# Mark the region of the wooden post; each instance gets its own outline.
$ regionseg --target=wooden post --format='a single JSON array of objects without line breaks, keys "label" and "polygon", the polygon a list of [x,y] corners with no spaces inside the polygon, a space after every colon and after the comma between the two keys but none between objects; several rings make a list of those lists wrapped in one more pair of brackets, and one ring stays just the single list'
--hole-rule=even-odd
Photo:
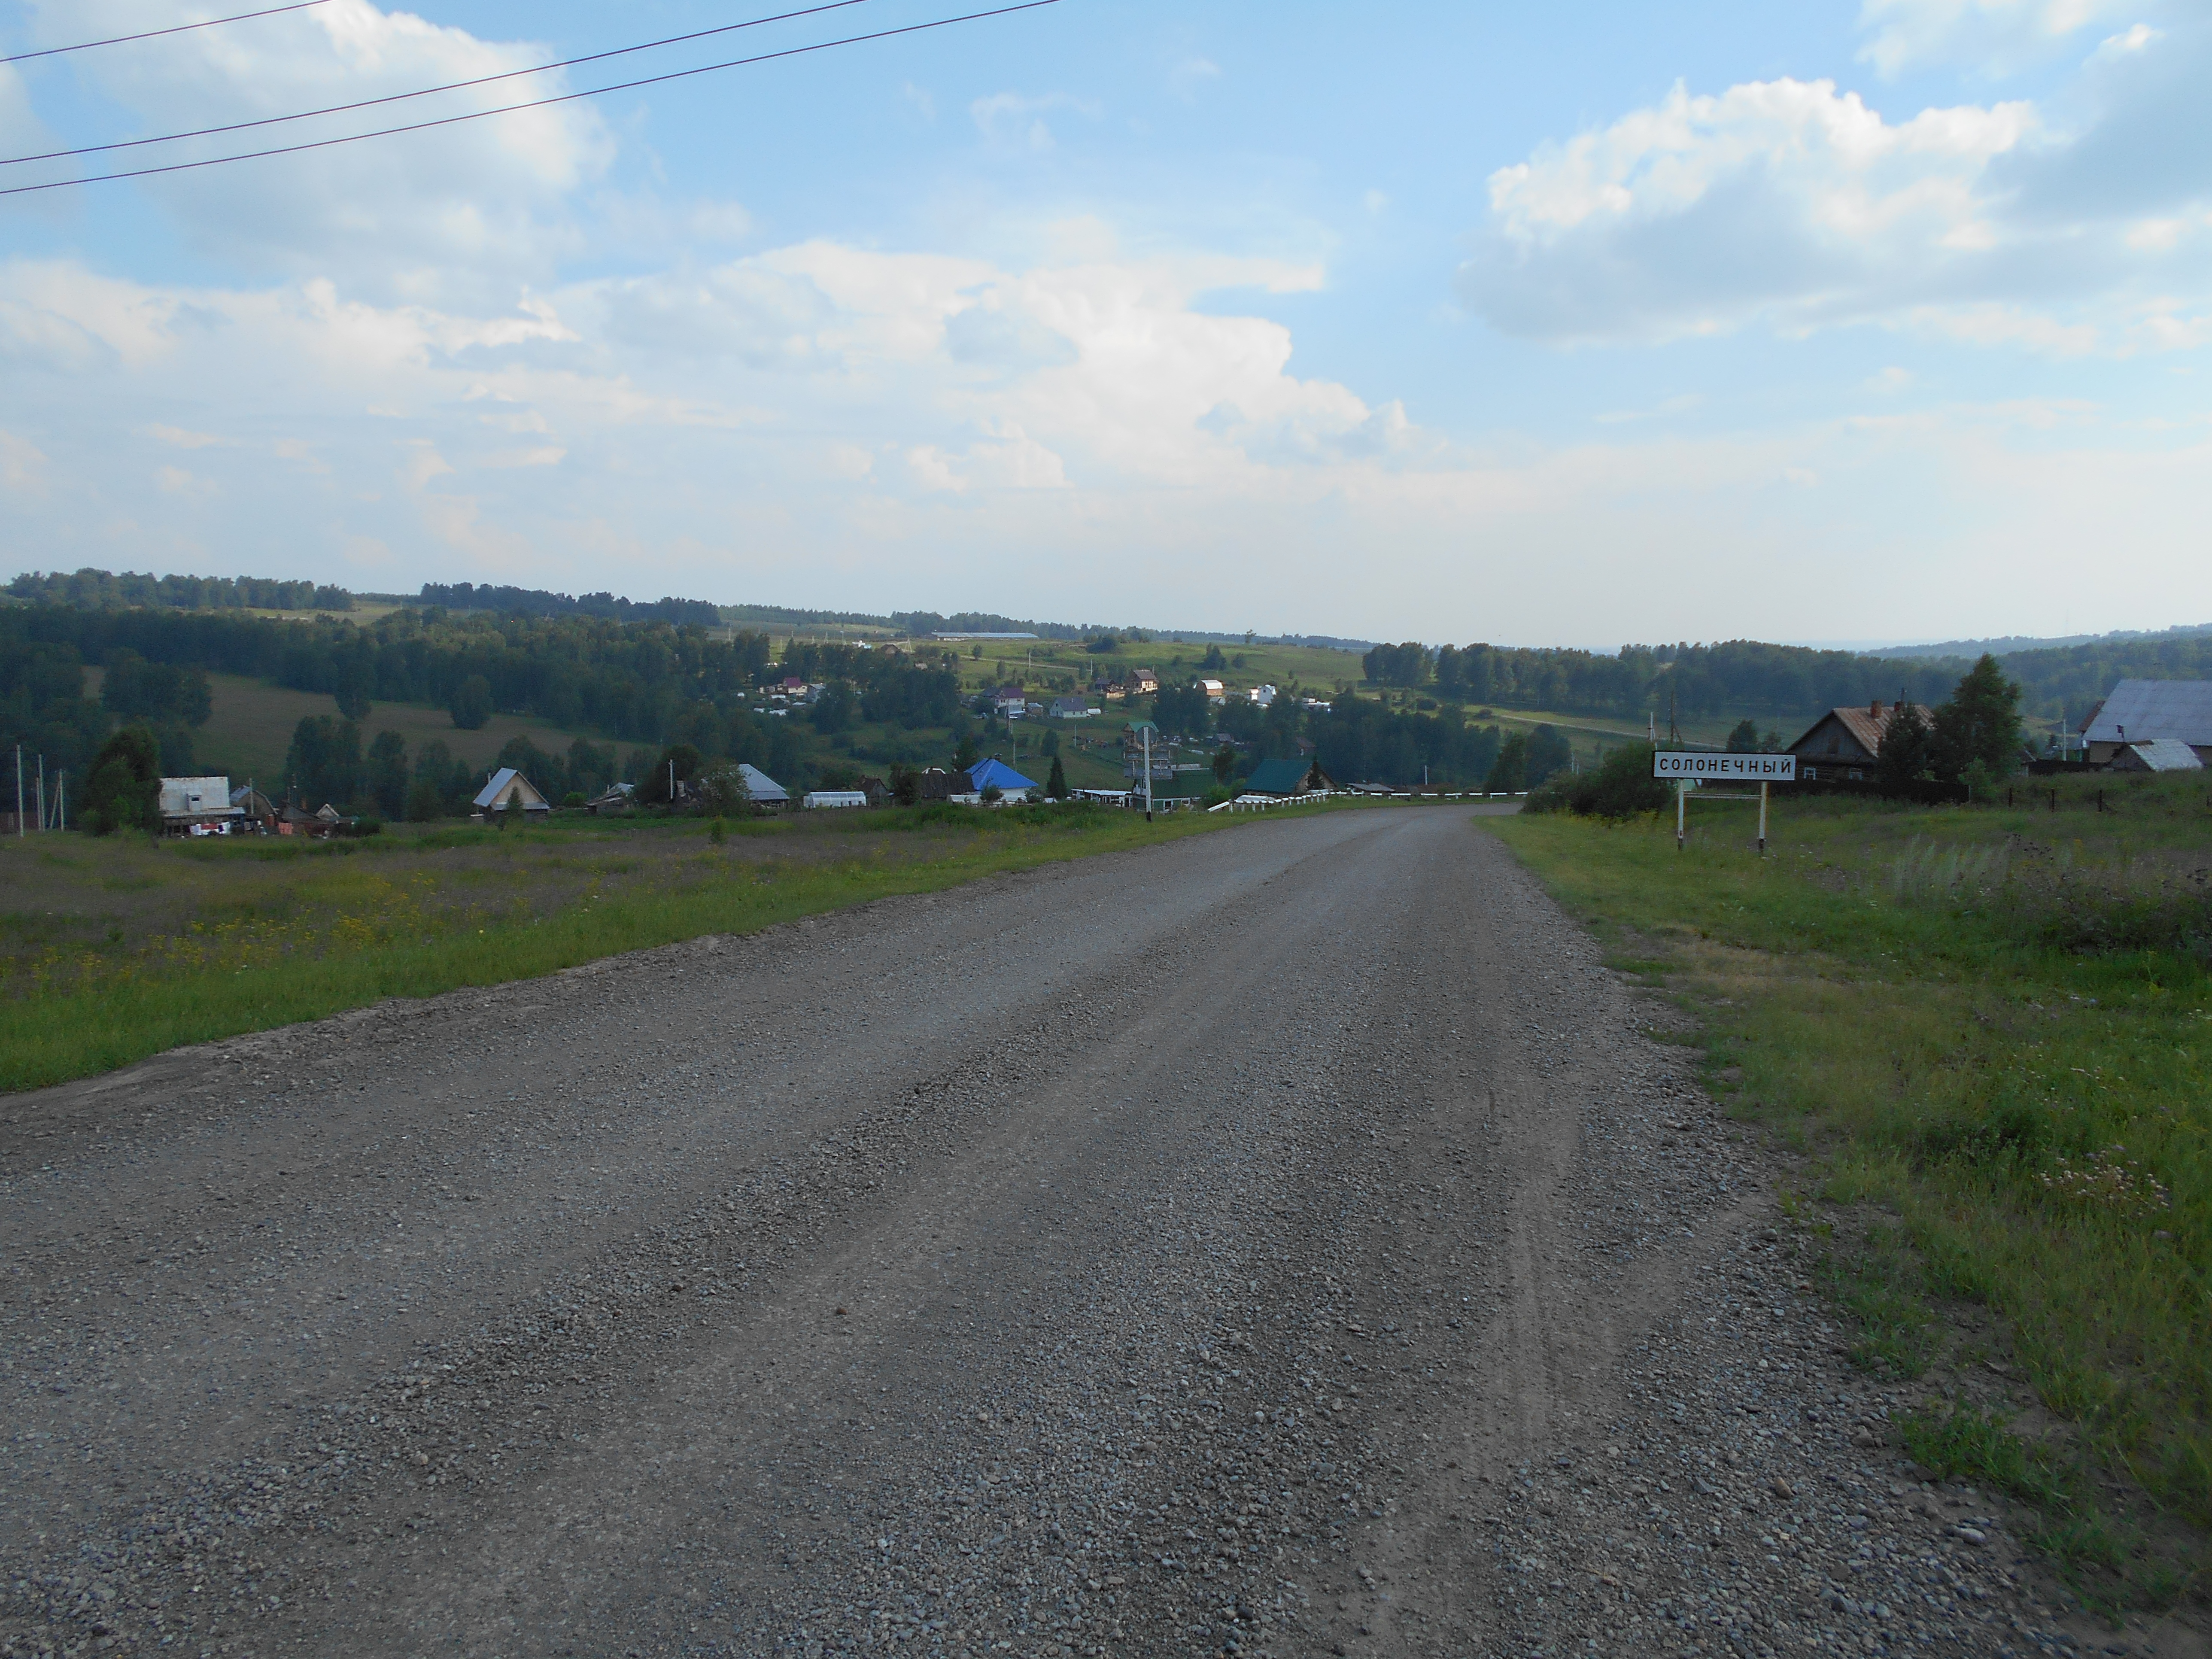
[{"label": "wooden post", "polygon": [[1759,855],[1764,858],[1766,850],[1769,791],[1769,783],[1762,779],[1759,790],[1759,823],[1758,842]]},{"label": "wooden post", "polygon": [[1677,833],[1678,852],[1683,850],[1686,836],[1686,806],[1688,780],[1680,778],[1677,784]]}]

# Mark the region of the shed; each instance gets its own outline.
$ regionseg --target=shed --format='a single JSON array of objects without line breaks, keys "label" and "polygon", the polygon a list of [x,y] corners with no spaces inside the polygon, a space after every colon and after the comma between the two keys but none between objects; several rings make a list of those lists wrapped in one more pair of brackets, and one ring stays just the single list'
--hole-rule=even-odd
[{"label": "shed", "polygon": [[773,779],[750,763],[740,763],[738,769],[752,803],[757,805],[788,805],[790,798],[787,791]]},{"label": "shed", "polygon": [[514,768],[500,768],[474,798],[473,805],[480,813],[506,811],[512,803],[519,800],[526,813],[539,814],[550,812],[550,804],[529,780]]},{"label": "shed", "polygon": [[636,786],[633,783],[615,782],[586,803],[588,809],[595,815],[610,812],[627,811],[634,806]]},{"label": "shed", "polygon": [[2161,738],[2124,744],[2114,751],[2110,765],[2114,771],[2145,771],[2157,773],[2196,771],[2204,769],[2204,763],[2189,744],[2172,738]]},{"label": "shed", "polygon": [[1029,779],[994,757],[979,762],[969,770],[970,789],[978,793],[995,787],[1006,796],[1024,794],[1040,787],[1035,781]]},{"label": "shed", "polygon": [[2177,740],[2190,746],[2200,762],[2212,760],[2212,681],[2122,679],[2081,727],[2091,764],[2117,763],[2119,748],[2160,740]]}]

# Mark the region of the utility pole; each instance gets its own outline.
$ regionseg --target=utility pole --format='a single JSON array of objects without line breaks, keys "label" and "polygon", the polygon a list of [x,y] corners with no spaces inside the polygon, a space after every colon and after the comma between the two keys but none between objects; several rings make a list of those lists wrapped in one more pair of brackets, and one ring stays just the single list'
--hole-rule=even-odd
[{"label": "utility pole", "polygon": [[36,798],[36,808],[42,834],[47,827],[43,754],[39,757]]},{"label": "utility pole", "polygon": [[1152,822],[1153,811],[1153,798],[1151,749],[1151,726],[1148,723],[1142,731],[1144,747],[1144,782],[1146,818]]},{"label": "utility pole", "polygon": [[25,834],[23,823],[23,774],[21,746],[20,743],[15,747],[15,811],[19,838]]}]

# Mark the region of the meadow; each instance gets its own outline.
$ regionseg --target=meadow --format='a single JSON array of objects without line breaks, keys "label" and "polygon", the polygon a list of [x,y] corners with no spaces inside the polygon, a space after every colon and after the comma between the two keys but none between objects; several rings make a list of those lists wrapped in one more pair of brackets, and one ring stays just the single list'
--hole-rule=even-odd
[{"label": "meadow", "polygon": [[1195,813],[1161,817],[1069,807],[977,810],[940,806],[713,823],[688,819],[597,819],[580,814],[512,830],[463,823],[399,825],[361,839],[226,838],[189,841],[47,833],[0,842],[0,1091],[40,1087],[106,1071],[169,1048],[329,1015],[378,1001],[532,977],[606,956],[718,933],[741,933],[894,894],[933,891],[991,874],[1229,828],[1231,818]]},{"label": "meadow", "polygon": [[1766,1123],[1805,1155],[1803,1189],[1789,1199],[1820,1240],[1829,1283],[1857,1323],[1856,1362],[1910,1389],[1902,1442],[1921,1465],[2007,1489],[2038,1516],[2036,1537],[2091,1602],[2160,1604],[2203,1589],[2212,1505],[2212,790],[2199,773],[2180,778],[2021,780],[2007,805],[1919,810],[1777,792],[1769,856],[1758,856],[1752,803],[1698,801],[1680,852],[1670,815],[1620,825],[1553,816],[1485,821],[1607,945],[1615,963],[1665,990],[1693,1015],[1710,1086],[1739,1114]]}]

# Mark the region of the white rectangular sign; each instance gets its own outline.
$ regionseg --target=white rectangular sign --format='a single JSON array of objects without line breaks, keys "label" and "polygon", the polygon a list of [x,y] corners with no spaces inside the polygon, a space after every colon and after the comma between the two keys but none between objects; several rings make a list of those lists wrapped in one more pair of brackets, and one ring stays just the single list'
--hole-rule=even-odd
[{"label": "white rectangular sign", "polygon": [[1790,754],[1758,754],[1661,751],[1655,756],[1655,778],[1793,782],[1796,780],[1796,757]]}]

